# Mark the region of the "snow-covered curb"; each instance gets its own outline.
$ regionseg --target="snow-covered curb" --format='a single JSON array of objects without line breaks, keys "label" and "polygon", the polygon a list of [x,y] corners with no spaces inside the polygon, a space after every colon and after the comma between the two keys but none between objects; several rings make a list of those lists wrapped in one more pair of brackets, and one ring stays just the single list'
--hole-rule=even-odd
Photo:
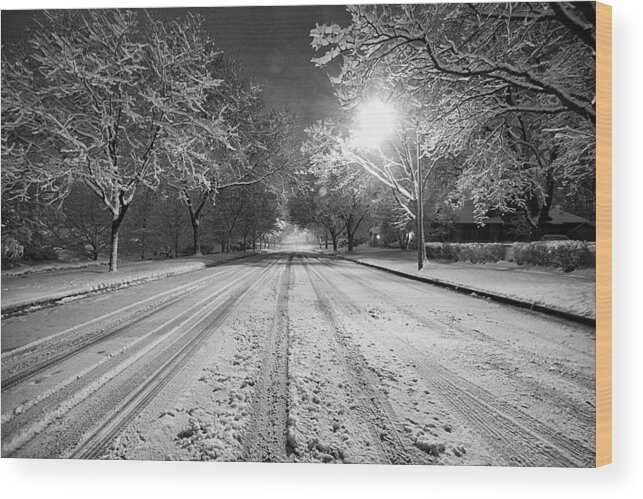
[{"label": "snow-covered curb", "polygon": [[219,261],[208,262],[206,261],[184,262],[180,265],[175,265],[165,270],[155,270],[150,272],[140,271],[134,274],[109,276],[100,281],[79,286],[73,289],[57,292],[52,292],[44,296],[27,299],[7,305],[2,305],[0,312],[3,317],[48,306],[65,300],[76,299],[93,294],[107,292],[147,282],[165,278],[219,265],[252,256],[258,253],[251,252]]},{"label": "snow-covered curb", "polygon": [[355,258],[351,258],[339,255],[326,255],[329,256],[387,272],[396,275],[418,281],[443,287],[460,293],[472,295],[490,299],[499,302],[539,312],[596,327],[596,317],[579,314],[570,311],[557,308],[550,305],[525,300],[495,292],[457,283],[435,278],[425,277],[362,261]]},{"label": "snow-covered curb", "polygon": [[79,270],[108,265],[108,260],[100,261],[93,261],[69,263],[63,262],[44,265],[37,265],[32,267],[26,266],[2,271],[1,276],[2,278],[9,277],[15,277],[46,272],[72,270]]}]

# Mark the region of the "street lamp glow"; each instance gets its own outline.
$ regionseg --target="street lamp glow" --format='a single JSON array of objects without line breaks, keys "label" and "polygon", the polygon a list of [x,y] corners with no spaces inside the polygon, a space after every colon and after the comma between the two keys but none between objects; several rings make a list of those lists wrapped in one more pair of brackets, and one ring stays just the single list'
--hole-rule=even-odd
[{"label": "street lamp glow", "polygon": [[364,103],[359,107],[353,137],[355,144],[364,148],[377,148],[381,146],[382,142],[391,135],[395,127],[396,114],[393,105],[375,99]]}]

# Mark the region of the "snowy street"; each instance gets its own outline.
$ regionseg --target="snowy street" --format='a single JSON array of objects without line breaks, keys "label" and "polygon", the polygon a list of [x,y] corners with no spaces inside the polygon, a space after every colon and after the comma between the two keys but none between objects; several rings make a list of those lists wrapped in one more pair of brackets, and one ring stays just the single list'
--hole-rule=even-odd
[{"label": "snowy street", "polygon": [[595,442],[595,329],[443,289],[344,261],[303,252],[285,252],[260,255],[46,308],[2,320],[2,457],[309,462],[593,467]]}]

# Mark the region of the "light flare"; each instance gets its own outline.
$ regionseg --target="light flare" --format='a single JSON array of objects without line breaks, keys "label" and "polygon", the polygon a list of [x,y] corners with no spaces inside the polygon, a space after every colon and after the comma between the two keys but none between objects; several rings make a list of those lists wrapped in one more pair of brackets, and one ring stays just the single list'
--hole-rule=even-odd
[{"label": "light flare", "polygon": [[352,137],[353,143],[359,147],[369,149],[378,148],[394,132],[396,121],[396,114],[395,109],[390,103],[386,103],[378,99],[373,99],[362,104],[358,111]]}]

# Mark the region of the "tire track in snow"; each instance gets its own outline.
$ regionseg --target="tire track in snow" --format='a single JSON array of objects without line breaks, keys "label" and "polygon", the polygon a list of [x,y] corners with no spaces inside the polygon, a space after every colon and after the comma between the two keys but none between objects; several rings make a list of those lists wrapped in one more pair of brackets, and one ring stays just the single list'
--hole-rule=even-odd
[{"label": "tire track in snow", "polygon": [[244,441],[244,460],[255,462],[284,462],[292,451],[289,446],[287,435],[288,405],[288,378],[289,330],[288,303],[291,284],[291,266],[294,255],[290,255],[280,278],[275,315],[265,344],[259,380],[256,386],[251,419]]},{"label": "tire track in snow", "polygon": [[[406,364],[414,368],[441,398],[444,404],[450,407],[477,428],[490,446],[510,464],[518,466],[594,466],[594,451],[577,441],[569,438],[496,397],[489,392],[452,372],[426,353],[420,352],[406,340],[392,330],[388,330],[386,335],[378,338],[380,342],[386,341],[386,348],[394,348],[396,352],[403,353]],[[348,314],[355,313],[358,309],[352,302],[351,298],[329,279],[322,275],[318,274],[332,289],[337,306],[346,308]]]},{"label": "tire track in snow", "polygon": [[[473,335],[479,337],[481,342],[489,342],[504,350],[509,350],[528,357],[532,355],[540,355],[525,350],[510,343],[506,343],[476,329],[465,330],[461,327],[432,318],[428,318],[394,296],[385,293],[370,283],[351,269],[347,271],[332,264],[325,259],[317,258],[327,268],[359,284],[383,301],[390,303],[392,302],[407,315],[420,323],[439,328],[467,339]],[[511,376],[509,381],[521,385],[523,391],[527,391],[541,400],[549,401],[549,405],[564,409],[567,416],[571,416],[586,425],[593,425],[595,421],[595,411],[591,408],[571,399],[555,387],[551,386],[546,387],[531,379],[520,376]],[[594,380],[590,379],[579,371],[571,369],[565,369],[561,371],[569,381],[586,390],[594,390]],[[363,312],[359,308],[355,308],[355,312]],[[496,371],[503,376],[508,376],[500,371]]]},{"label": "tire track in snow", "polygon": [[[440,292],[451,294],[451,291],[441,288],[437,288],[429,284],[424,284],[413,280],[372,268],[369,269],[379,274],[385,275],[387,280],[424,294],[430,289],[434,292]],[[587,351],[576,348],[563,341],[560,341],[557,336],[551,337],[552,336],[545,337],[537,334],[529,329],[522,327],[519,323],[515,323],[514,327],[522,333],[534,337],[539,341],[543,341],[570,350],[587,358],[593,360],[595,356],[594,351]],[[332,265],[333,270],[346,275],[344,271],[348,271],[354,276],[362,281],[366,284],[362,279],[356,276],[356,269],[368,269],[358,264],[347,260],[332,260],[314,255],[318,260],[328,266]],[[516,309],[513,307],[496,303],[495,306],[511,310],[516,314],[525,314],[537,320],[569,326],[570,322],[564,319],[551,316],[546,316],[539,312],[534,312],[527,309]],[[574,328],[580,328],[593,329],[589,326],[582,326],[572,322]],[[481,297],[476,298],[469,296],[479,302]],[[462,294],[461,296],[464,300],[467,296]],[[373,286],[369,285],[366,286],[374,290]],[[593,380],[590,384],[594,385]],[[442,322],[436,319],[437,322]]]},{"label": "tire track in snow", "polygon": [[[304,261],[310,282],[316,295],[321,310],[329,321],[337,347],[336,351],[342,362],[352,377],[362,395],[360,400],[365,412],[370,414],[369,422],[372,432],[375,436],[389,464],[417,464],[426,462],[427,457],[419,452],[398,429],[402,425],[390,404],[381,398],[376,387],[369,381],[364,357],[359,354],[338,314],[331,298],[332,293],[336,291],[336,287],[330,284],[323,275],[311,268],[308,259],[304,256]],[[326,289],[322,289],[321,283]]]},{"label": "tire track in snow", "polygon": [[[181,371],[203,344],[219,333],[219,329],[242,302],[255,294],[263,284],[274,267],[278,264],[278,260],[271,263],[256,276],[252,272],[248,272],[251,283],[246,286],[246,281],[238,281],[236,290],[217,309],[209,311],[203,319],[209,319],[207,324],[193,336],[179,346],[179,350],[173,353],[166,349],[159,357],[171,355],[169,359],[163,361],[158,369],[151,374],[148,366],[141,384],[127,380],[134,388],[126,399],[117,406],[106,420],[85,433],[79,445],[64,456],[68,458],[97,459],[101,458],[109,445],[163,390]],[[158,358],[149,365],[158,364]]]},{"label": "tire track in snow", "polygon": [[203,278],[175,289],[163,292],[149,298],[93,319],[85,323],[48,336],[2,354],[2,392],[22,382],[27,380],[85,350],[125,332],[150,316],[170,306],[189,295],[206,287],[214,278],[218,279],[234,272],[236,269],[230,269]]},{"label": "tire track in snow", "polygon": [[[144,383],[147,391],[156,393],[155,388],[147,383],[150,378],[137,379],[137,373],[149,373],[150,367],[158,363],[174,349],[181,348],[181,341],[188,341],[195,336],[201,338],[198,332],[191,335],[194,331],[209,331],[210,327],[196,328],[213,316],[215,323],[219,315],[228,315],[244,296],[257,288],[270,270],[272,264],[262,270],[259,280],[254,273],[257,265],[253,265],[234,281],[214,291],[180,314],[168,324],[155,328],[123,347],[120,351],[88,369],[69,378],[39,397],[31,401],[19,411],[4,415],[2,429],[3,436],[2,449],[3,457],[17,453],[30,456],[29,451],[23,453],[22,448],[28,443],[33,447],[39,448],[33,441],[42,439],[52,442],[52,448],[74,444],[74,438],[56,438],[51,435],[64,435],[70,432],[75,433],[76,441],[83,436],[81,429],[100,421],[123,399],[122,384],[128,385],[130,393],[133,389],[138,393]],[[114,403],[106,405],[102,411],[95,411],[93,406],[100,405],[109,390],[115,393]],[[165,371],[159,385],[170,379],[177,371]],[[183,357],[173,357],[162,365],[180,364]],[[123,414],[133,415],[132,403]],[[44,452],[50,451],[45,445]],[[197,341],[198,347],[203,341]],[[156,349],[160,353],[152,354]]]}]

